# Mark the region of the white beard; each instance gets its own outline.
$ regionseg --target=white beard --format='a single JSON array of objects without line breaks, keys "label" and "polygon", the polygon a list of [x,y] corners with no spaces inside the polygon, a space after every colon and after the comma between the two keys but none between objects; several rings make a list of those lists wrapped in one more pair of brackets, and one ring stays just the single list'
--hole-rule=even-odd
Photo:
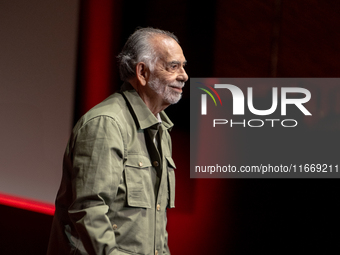
[{"label": "white beard", "polygon": [[184,82],[176,81],[169,83],[165,82],[164,80],[162,83],[158,77],[151,76],[149,81],[148,84],[152,90],[162,97],[165,102],[171,104],[175,104],[181,99],[182,95],[182,93],[174,91],[174,90],[169,87],[169,86],[173,86],[181,88],[184,87]]}]

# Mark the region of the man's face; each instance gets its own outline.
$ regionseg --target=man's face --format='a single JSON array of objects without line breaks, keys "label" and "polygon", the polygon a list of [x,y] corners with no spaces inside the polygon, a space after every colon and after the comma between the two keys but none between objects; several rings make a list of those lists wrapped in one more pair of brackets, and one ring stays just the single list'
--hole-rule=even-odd
[{"label": "man's face", "polygon": [[186,61],[181,48],[176,41],[171,38],[158,37],[154,42],[155,48],[158,55],[158,59],[155,65],[154,71],[150,75],[148,86],[151,88],[158,98],[157,99],[162,101],[162,104],[168,105],[177,103],[181,99],[182,93],[182,88],[184,87],[184,83],[189,79],[184,69]]}]

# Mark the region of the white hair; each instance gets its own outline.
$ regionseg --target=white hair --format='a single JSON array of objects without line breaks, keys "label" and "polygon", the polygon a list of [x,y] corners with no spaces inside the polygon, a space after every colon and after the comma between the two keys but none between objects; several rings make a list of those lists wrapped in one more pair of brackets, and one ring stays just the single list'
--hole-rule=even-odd
[{"label": "white hair", "polygon": [[158,58],[157,53],[149,39],[157,35],[161,35],[169,37],[173,39],[178,43],[179,43],[178,39],[173,33],[166,31],[149,27],[136,30],[128,39],[126,43],[123,48],[122,52],[118,56],[119,70],[120,74],[120,78],[124,81],[136,76],[135,69],[136,65],[140,62],[144,62],[148,66],[151,71],[153,71]]}]

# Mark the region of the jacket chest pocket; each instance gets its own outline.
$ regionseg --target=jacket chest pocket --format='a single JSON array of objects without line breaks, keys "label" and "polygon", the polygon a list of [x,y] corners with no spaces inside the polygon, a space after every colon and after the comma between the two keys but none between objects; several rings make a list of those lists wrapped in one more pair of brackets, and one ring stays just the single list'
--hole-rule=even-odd
[{"label": "jacket chest pocket", "polygon": [[127,190],[127,205],[134,207],[151,208],[151,195],[153,191],[151,187],[150,171],[151,163],[149,158],[145,156],[141,155],[129,155],[125,165],[125,175]]},{"label": "jacket chest pocket", "polygon": [[170,157],[166,156],[167,164],[168,182],[168,196],[169,194],[168,207],[170,208],[174,208],[175,206],[175,172],[174,170],[176,167],[172,158],[173,157]]}]

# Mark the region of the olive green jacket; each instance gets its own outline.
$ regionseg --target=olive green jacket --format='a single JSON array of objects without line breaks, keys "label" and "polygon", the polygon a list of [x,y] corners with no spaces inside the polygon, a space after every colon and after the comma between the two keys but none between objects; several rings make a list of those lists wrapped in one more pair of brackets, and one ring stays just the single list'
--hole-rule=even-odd
[{"label": "olive green jacket", "polygon": [[[110,254],[114,255],[131,254],[170,254],[167,243],[166,223],[167,223],[166,209],[174,207],[175,178],[174,173],[175,166],[171,156],[171,139],[168,132],[173,125],[164,112],[160,112],[161,125],[129,83],[123,85],[122,92],[114,94],[93,108],[80,119],[74,128],[64,156],[62,181],[56,200],[56,209],[51,232],[48,254]],[[155,139],[149,137],[155,130],[159,130]]]}]

